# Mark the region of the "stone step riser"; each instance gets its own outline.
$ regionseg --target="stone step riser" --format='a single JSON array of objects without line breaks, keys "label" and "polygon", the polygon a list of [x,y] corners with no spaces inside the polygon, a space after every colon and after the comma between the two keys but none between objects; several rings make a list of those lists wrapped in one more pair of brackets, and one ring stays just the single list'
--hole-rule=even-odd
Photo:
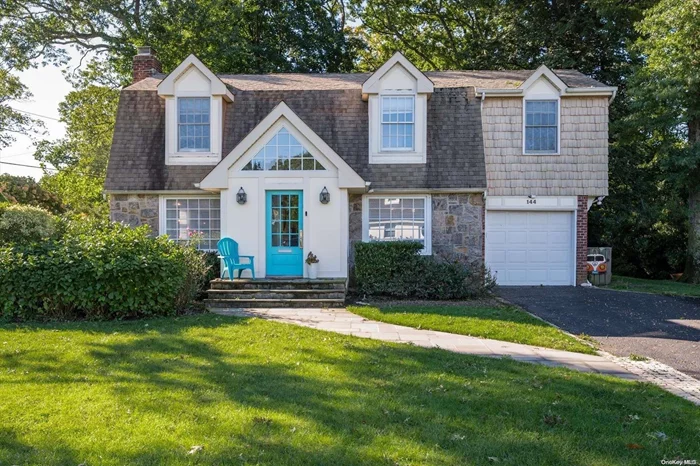
[{"label": "stone step riser", "polygon": [[280,301],[272,300],[238,300],[216,299],[208,299],[204,301],[208,307],[221,309],[224,308],[336,308],[345,306],[343,300],[322,300],[318,301],[296,300],[284,300]]},{"label": "stone step riser", "polygon": [[265,290],[210,290],[207,296],[211,299],[307,299],[345,299],[345,293],[341,290],[336,291],[332,290],[290,290],[287,292],[280,290],[271,291]]},{"label": "stone step riser", "polygon": [[211,281],[211,289],[222,290],[296,290],[300,289],[303,290],[307,289],[316,290],[334,290],[345,291],[345,287],[344,283],[327,283],[317,282],[295,283],[286,283],[282,282],[278,283],[259,282],[261,283],[251,282],[221,281]]}]

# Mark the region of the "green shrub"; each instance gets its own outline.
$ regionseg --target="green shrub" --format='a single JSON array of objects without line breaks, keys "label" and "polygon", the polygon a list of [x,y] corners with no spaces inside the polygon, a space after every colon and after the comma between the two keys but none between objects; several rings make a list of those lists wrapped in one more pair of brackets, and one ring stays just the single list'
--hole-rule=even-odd
[{"label": "green shrub", "polygon": [[0,247],[0,314],[7,319],[64,318],[114,319],[171,314],[188,305],[201,284],[206,267],[202,255],[193,249],[180,246],[164,237],[152,238],[147,227],[131,228],[121,224],[96,221],[69,221],[61,238],[41,243]]},{"label": "green shrub", "polygon": [[10,204],[0,206],[0,244],[14,243],[23,244],[42,241],[52,237],[56,232],[56,218],[47,211],[41,208],[27,205]]},{"label": "green shrub", "polygon": [[459,258],[444,258],[420,255],[422,244],[415,242],[387,242],[359,243],[355,244],[355,268],[354,272],[356,288],[359,294],[402,298],[437,299],[462,299],[482,295],[494,286],[494,281],[486,271],[479,265],[470,264]]}]

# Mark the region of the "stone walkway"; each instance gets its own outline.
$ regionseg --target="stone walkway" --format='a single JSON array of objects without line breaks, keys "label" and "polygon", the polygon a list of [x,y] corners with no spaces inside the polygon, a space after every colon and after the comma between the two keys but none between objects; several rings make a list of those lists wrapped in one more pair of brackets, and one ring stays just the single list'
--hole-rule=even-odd
[{"label": "stone walkway", "polygon": [[480,338],[435,331],[418,329],[368,320],[343,309],[286,309],[214,309],[210,311],[224,315],[228,315],[258,317],[276,321],[366,338],[402,343],[411,343],[417,346],[439,348],[459,353],[492,357],[509,357],[515,360],[552,366],[560,366],[584,372],[594,372],[639,381],[639,377],[616,363],[603,357]]},{"label": "stone walkway", "polygon": [[411,343],[418,346],[443,349],[459,353],[491,357],[509,357],[517,361],[564,367],[578,371],[604,374],[626,379],[652,383],[678,396],[700,405],[700,382],[695,379],[656,361],[635,361],[601,352],[601,356],[589,355],[526,345],[428,330],[423,330],[369,320],[342,309],[286,309],[211,309],[211,311],[223,315],[256,317],[354,336],[401,343]]}]

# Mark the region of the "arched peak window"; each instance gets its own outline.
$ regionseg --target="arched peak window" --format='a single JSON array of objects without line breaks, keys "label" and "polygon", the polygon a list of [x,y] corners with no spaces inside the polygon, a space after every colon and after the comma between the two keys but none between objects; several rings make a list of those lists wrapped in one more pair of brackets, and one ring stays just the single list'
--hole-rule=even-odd
[{"label": "arched peak window", "polygon": [[243,171],[321,171],[325,169],[311,154],[286,128],[282,128],[253,158],[250,162],[244,166]]}]

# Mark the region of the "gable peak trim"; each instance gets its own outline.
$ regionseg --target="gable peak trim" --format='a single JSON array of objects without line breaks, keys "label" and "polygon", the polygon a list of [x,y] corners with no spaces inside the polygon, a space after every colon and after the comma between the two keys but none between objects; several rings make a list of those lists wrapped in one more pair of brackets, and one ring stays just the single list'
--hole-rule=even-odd
[{"label": "gable peak trim", "polygon": [[378,94],[380,90],[379,87],[380,80],[397,64],[401,66],[417,80],[417,93],[426,93],[431,94],[434,90],[434,84],[427,76],[408,60],[402,53],[397,51],[378,69],[363,83],[362,89],[363,97],[369,94]]},{"label": "gable peak trim", "polygon": [[157,91],[159,96],[171,96],[175,95],[175,82],[186,73],[189,69],[193,67],[203,74],[211,83],[211,89],[212,95],[221,96],[226,100],[230,102],[234,99],[233,95],[229,90],[225,83],[217,76],[193,54],[191,54],[183,61],[158,84]]},{"label": "gable peak trim", "polygon": [[542,77],[548,81],[562,94],[569,88],[553,71],[543,64],[538,67],[527,80],[524,81],[519,87],[519,89],[527,89]]},{"label": "gable peak trim", "polygon": [[337,169],[340,188],[365,188],[365,182],[354,170],[283,101],[280,101],[265,118],[260,121],[220,163],[200,182],[200,189],[209,190],[227,189],[228,177],[228,170],[262,137],[271,129],[276,122],[283,118],[321,152]]}]

